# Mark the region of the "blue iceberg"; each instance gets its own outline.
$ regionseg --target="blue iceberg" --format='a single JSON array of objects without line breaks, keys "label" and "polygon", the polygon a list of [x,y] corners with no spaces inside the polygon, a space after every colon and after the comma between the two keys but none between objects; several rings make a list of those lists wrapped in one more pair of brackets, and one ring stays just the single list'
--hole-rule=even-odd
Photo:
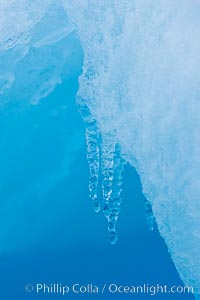
[{"label": "blue iceberg", "polygon": [[[200,4],[196,1],[187,0],[180,3],[170,0],[148,1],[144,0],[128,1],[111,1],[69,0],[21,1],[11,0],[0,4],[0,83],[1,109],[6,116],[10,101],[14,99],[16,109],[27,109],[31,106],[42,106],[42,100],[54,90],[63,80],[64,74],[69,72],[71,60],[76,70],[75,51],[81,53],[84,63],[79,79],[79,88],[77,94],[77,106],[86,124],[87,155],[89,166],[89,192],[94,205],[94,210],[98,212],[102,208],[108,223],[111,244],[115,244],[117,240],[116,226],[121,204],[122,174],[124,164],[129,164],[136,169],[141,179],[144,194],[147,199],[145,203],[148,227],[153,230],[154,217],[161,235],[164,239],[181,278],[186,285],[196,287],[196,299],[200,299],[198,289],[200,282],[200,221],[199,147],[200,112],[199,103],[200,81],[199,64],[200,42],[199,38],[200,28],[199,12]],[[43,176],[30,188],[37,189],[40,185],[47,189],[66,173],[70,163],[67,159],[68,153],[65,160],[61,163],[59,173],[48,169],[48,177],[44,169]],[[98,201],[98,183],[102,181],[103,205]],[[67,143],[73,145],[73,139],[77,138],[79,132],[73,132],[71,141],[68,137]],[[1,186],[6,180],[6,176],[10,176],[8,170],[1,179]],[[11,126],[4,117],[3,126]],[[27,142],[25,138],[21,147],[25,147]],[[60,106],[58,110],[65,110],[65,106]],[[72,147],[70,155],[77,151]],[[55,116],[59,111],[51,111]],[[32,131],[37,130],[37,123]]]}]

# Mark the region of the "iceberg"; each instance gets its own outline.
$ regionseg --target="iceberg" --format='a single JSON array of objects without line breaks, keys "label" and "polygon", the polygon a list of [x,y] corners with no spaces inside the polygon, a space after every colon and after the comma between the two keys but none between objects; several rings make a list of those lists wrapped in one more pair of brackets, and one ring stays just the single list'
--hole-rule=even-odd
[{"label": "iceberg", "polygon": [[[199,71],[200,35],[198,14],[200,10],[200,5],[195,1],[185,1],[179,4],[172,1],[124,1],[116,1],[96,3],[92,1],[82,1],[80,9],[76,10],[79,1],[63,1],[66,9],[71,18],[80,38],[84,51],[85,61],[78,96],[85,104],[98,125],[98,129],[103,139],[107,141],[107,151],[102,150],[102,164],[106,160],[112,161],[111,154],[116,144],[120,145],[122,158],[136,168],[141,178],[144,193],[148,201],[152,204],[153,212],[161,234],[164,238],[181,277],[187,285],[192,285],[198,290],[200,279],[200,238],[199,231],[200,227],[199,216],[200,207],[199,194],[200,190],[198,171],[200,167],[199,158],[199,88],[200,78]],[[112,163],[107,163],[107,170],[108,174]],[[150,213],[150,227],[152,227],[152,217]],[[198,300],[199,295],[196,290]]]},{"label": "iceberg", "polygon": [[[66,48],[63,52],[64,62],[68,59],[73,47],[73,41],[78,37],[84,53],[83,71],[79,79],[79,90],[77,96],[77,105],[86,124],[87,155],[89,166],[89,191],[96,213],[103,206],[103,211],[107,220],[111,243],[115,244],[117,240],[116,226],[120,211],[123,167],[126,162],[136,169],[140,176],[146,201],[145,205],[148,227],[153,230],[154,217],[182,280],[189,286],[194,286],[196,299],[200,299],[198,288],[200,283],[200,202],[199,198],[200,190],[199,174],[200,166],[199,154],[200,144],[200,110],[199,106],[200,84],[200,42],[199,38],[200,32],[200,4],[194,0],[186,0],[178,3],[171,0],[145,1],[147,0],[123,1],[61,0],[56,2],[52,0],[38,1],[31,2],[27,0],[19,1],[1,1],[0,8],[0,48],[1,52],[0,91],[4,104],[7,100],[7,90],[15,88],[17,78],[24,75],[16,72],[15,65],[27,59],[36,62],[35,54],[37,50],[40,67],[29,77],[31,81],[31,92],[25,88],[23,98],[36,106],[43,97],[53,90],[60,81],[60,74],[65,66],[52,55],[51,46],[66,38]],[[102,177],[103,205],[98,200],[98,187],[101,176]],[[52,58],[50,76],[40,70],[46,68]],[[52,27],[48,29],[49,19]],[[42,57],[46,57],[43,62]]]}]

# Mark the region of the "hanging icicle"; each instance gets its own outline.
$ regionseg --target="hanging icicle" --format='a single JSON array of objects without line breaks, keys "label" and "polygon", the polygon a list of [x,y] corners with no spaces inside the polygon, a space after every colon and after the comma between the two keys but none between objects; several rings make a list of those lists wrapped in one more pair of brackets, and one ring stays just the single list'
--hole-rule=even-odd
[{"label": "hanging icicle", "polygon": [[88,107],[85,103],[85,102],[82,98],[78,98],[77,101],[81,115],[86,124],[86,133],[87,153],[87,157],[89,168],[89,195],[93,202],[94,211],[99,213],[100,209],[100,205],[97,194],[98,190],[99,174],[100,156],[99,151],[99,133],[97,127],[96,122],[92,116]]},{"label": "hanging icicle", "polygon": [[116,224],[117,222],[121,204],[122,179],[123,161],[120,155],[120,149],[119,145],[115,143],[113,137],[112,139],[112,134],[108,133],[102,136],[101,160],[102,180],[103,200],[104,214],[108,221],[108,230],[110,234],[110,243],[114,244],[118,241],[118,236],[116,228]]},{"label": "hanging icicle", "polygon": [[115,147],[114,159],[113,176],[112,187],[112,191],[109,204],[110,212],[110,214],[108,218],[108,229],[110,233],[110,241],[111,245],[116,243],[118,239],[118,235],[116,230],[116,226],[118,218],[120,211],[121,203],[122,183],[122,174],[124,165],[124,161],[121,156],[120,152],[120,148],[119,144],[116,144]]},{"label": "hanging icicle", "polygon": [[96,121],[91,121],[93,122],[89,123],[86,129],[87,152],[87,157],[89,168],[89,195],[93,202],[95,212],[99,212],[100,210],[100,205],[97,194],[98,190],[99,172],[99,134],[96,125]]},{"label": "hanging icicle", "polygon": [[[88,107],[85,103],[84,99],[78,98],[78,104],[80,112],[86,125],[87,158],[89,167],[89,195],[93,202],[94,211],[99,212],[101,207],[98,197],[99,176],[100,170],[102,176],[103,212],[108,222],[108,229],[110,237],[110,243],[114,244],[117,242],[118,238],[116,227],[121,205],[122,180],[122,176],[124,161],[121,156],[119,144],[116,143],[114,132],[105,132],[100,135],[97,124]],[[154,219],[151,204],[148,200],[145,200],[145,211],[148,229],[153,231],[154,223]]]}]

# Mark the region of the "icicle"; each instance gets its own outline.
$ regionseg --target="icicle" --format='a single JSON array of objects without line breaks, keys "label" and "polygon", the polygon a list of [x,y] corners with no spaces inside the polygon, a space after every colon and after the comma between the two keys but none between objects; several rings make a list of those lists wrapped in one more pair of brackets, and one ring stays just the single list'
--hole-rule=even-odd
[{"label": "icicle", "polygon": [[116,225],[118,218],[120,210],[121,204],[122,183],[122,175],[124,164],[124,162],[120,154],[120,148],[119,144],[115,144],[114,163],[113,179],[112,186],[112,191],[110,199],[109,208],[110,206],[110,214],[108,220],[108,229],[110,233],[110,243],[115,245],[116,241],[117,243],[118,237],[116,229]]},{"label": "icicle", "polygon": [[89,194],[94,204],[94,208],[95,212],[99,212],[100,210],[100,203],[99,203],[97,194],[98,190],[98,186],[99,168],[99,134],[97,130],[96,123],[92,121],[86,129],[87,150],[87,158],[89,166]]},{"label": "icicle", "polygon": [[[103,211],[108,223],[108,229],[110,236],[110,244],[116,244],[118,237],[116,226],[120,210],[121,204],[122,180],[122,175],[124,162],[120,154],[120,145],[115,143],[114,133],[108,132],[101,135],[101,164],[102,180],[103,202]],[[89,168],[89,195],[93,202],[95,212],[100,212],[100,203],[97,196],[98,192],[100,161],[100,137],[96,122],[83,98],[78,98],[77,101],[81,115],[86,124],[87,157]],[[148,229],[153,231],[154,223],[154,219],[150,202],[145,199],[145,211]]]},{"label": "icicle", "polygon": [[103,201],[103,211],[106,218],[108,218],[110,214],[109,203],[110,198],[112,191],[113,172],[114,170],[114,160],[115,142],[114,142],[111,133],[107,133],[102,135],[101,156],[101,161],[102,181]]},{"label": "icicle", "polygon": [[154,217],[153,215],[151,203],[147,200],[145,198],[145,210],[147,225],[148,229],[152,231],[154,228]]},{"label": "icicle", "polygon": [[100,157],[99,152],[99,133],[97,127],[96,122],[92,116],[87,105],[86,105],[84,100],[82,98],[78,98],[77,101],[79,108],[81,114],[86,124],[86,130],[87,152],[87,157],[89,168],[89,195],[93,202],[95,212],[99,212],[100,210],[100,205],[97,194],[98,190],[99,172]]},{"label": "icicle", "polygon": [[108,221],[108,230],[110,234],[110,243],[115,244],[118,239],[118,235],[116,229],[116,225],[120,209],[121,201],[121,192],[123,163],[122,159],[120,155],[120,148],[118,144],[115,144],[114,140],[111,134],[107,134],[102,136],[102,146],[101,161],[102,175],[103,179],[102,180],[103,198],[104,206],[104,214]]}]

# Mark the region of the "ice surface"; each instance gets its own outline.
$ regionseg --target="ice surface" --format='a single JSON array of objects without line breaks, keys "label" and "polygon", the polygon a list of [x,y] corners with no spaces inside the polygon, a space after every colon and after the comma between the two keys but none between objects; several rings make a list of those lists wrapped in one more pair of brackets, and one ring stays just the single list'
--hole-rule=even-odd
[{"label": "ice surface", "polygon": [[[81,150],[84,145],[82,122],[77,118],[73,119],[77,112],[76,103],[74,103],[75,93],[78,87],[77,78],[81,71],[83,55],[79,40],[74,32],[66,14],[59,2],[54,3],[43,9],[45,2],[19,1],[18,11],[11,1],[6,17],[0,38],[2,42],[6,31],[8,40],[13,38],[13,43],[1,42],[0,59],[0,130],[1,134],[0,145],[0,255],[21,250],[26,252],[28,247],[33,247],[38,243],[42,242],[44,233],[52,232],[52,227],[60,226],[61,218],[58,222],[59,208],[63,214],[63,221],[67,216],[62,207],[62,197],[56,196],[57,203],[53,209],[49,194],[66,178],[66,191],[70,190],[68,176],[71,175],[74,162],[78,159]],[[21,15],[26,13],[30,16],[29,23],[37,19],[37,24],[33,23],[27,32],[27,25]],[[23,33],[19,36],[15,30],[14,18]],[[63,195],[65,205],[66,199],[73,199],[71,191],[69,194]],[[31,10],[36,3],[38,8],[35,12]],[[45,217],[45,210],[48,205],[48,215]],[[48,101],[43,98],[49,94]],[[12,30],[8,27],[11,21]],[[5,1],[5,9],[9,1]],[[8,18],[13,13],[13,19]],[[30,37],[24,40],[26,34]],[[67,210],[71,205],[69,200],[68,206]],[[66,83],[59,84],[62,80]],[[0,6],[4,4],[0,0]],[[52,92],[56,86],[56,92]]]},{"label": "ice surface", "polygon": [[[48,62],[55,58],[50,72],[41,72],[41,66],[27,76],[33,84],[30,90],[25,89],[22,98],[36,104],[55,87],[59,80],[59,73],[64,68],[57,56],[53,55],[53,45],[64,37],[70,37],[74,27],[79,37],[84,53],[83,73],[79,81],[80,86],[77,98],[78,105],[87,125],[87,134],[88,159],[90,166],[90,195],[94,202],[95,210],[100,210],[97,198],[97,190],[100,165],[103,178],[102,184],[104,197],[103,209],[108,220],[112,243],[116,242],[115,227],[119,212],[121,199],[121,174],[124,161],[135,167],[140,175],[144,193],[147,199],[145,206],[150,230],[152,226],[151,204],[161,234],[164,238],[181,277],[185,284],[192,285],[197,289],[200,283],[200,202],[199,198],[200,190],[199,174],[200,166],[200,117],[199,97],[200,93],[200,18],[200,3],[194,0],[176,1],[169,0],[101,1],[81,0],[43,1],[32,1],[25,0],[19,1],[2,1],[0,5],[0,46],[1,50],[0,71],[0,91],[3,103],[7,101],[8,90],[16,88],[16,79],[24,74],[16,72],[15,65],[31,58],[34,67],[37,61],[42,65],[45,56],[43,69],[47,70]],[[74,43],[67,41],[63,56],[66,61]],[[46,26],[50,24],[59,24],[48,31]],[[42,79],[39,85],[35,78],[41,75]],[[21,69],[26,69],[27,62],[21,65]],[[18,93],[22,90],[22,86],[18,85]],[[62,4],[68,17],[64,16]],[[30,91],[37,91],[34,97]]]},{"label": "ice surface", "polygon": [[28,42],[31,38],[34,28],[44,15],[49,6],[53,1],[51,0],[46,0],[42,1],[36,0],[37,1],[20,0],[20,2],[16,0],[2,0],[0,3],[0,49],[5,50],[13,47],[18,44],[23,44]]},{"label": "ice surface", "polygon": [[[199,70],[200,64],[200,21],[199,17],[200,5],[198,1],[189,1],[175,2],[170,0],[166,1],[100,1],[69,1],[63,0],[66,9],[76,27],[84,50],[85,60],[83,73],[80,79],[79,97],[83,98],[96,122],[102,136],[107,136],[110,143],[109,148],[112,153],[113,143],[120,143],[123,158],[136,168],[141,177],[144,194],[153,207],[153,211],[161,234],[164,238],[181,277],[187,285],[193,285],[198,289],[200,282],[200,202],[199,198],[200,190],[199,174],[200,166],[199,152],[200,148],[200,110],[199,106],[200,76]],[[109,151],[104,159],[109,159]],[[147,213],[149,208],[147,203]]]},{"label": "ice surface", "polygon": [[[57,84],[61,83],[61,73],[65,70],[65,65],[74,49],[75,41],[75,36],[72,25],[69,21],[65,11],[59,2],[49,1],[43,1],[40,5],[38,0],[33,3],[28,0],[23,0],[18,6],[17,1],[5,2],[0,2],[0,14],[4,12],[4,20],[2,16],[0,23],[0,82],[1,108],[9,100],[11,96],[22,100],[27,103],[31,103],[36,106],[41,99],[45,98],[48,94],[52,92]],[[12,87],[11,92],[8,90]],[[23,95],[21,92],[23,89]]]}]

